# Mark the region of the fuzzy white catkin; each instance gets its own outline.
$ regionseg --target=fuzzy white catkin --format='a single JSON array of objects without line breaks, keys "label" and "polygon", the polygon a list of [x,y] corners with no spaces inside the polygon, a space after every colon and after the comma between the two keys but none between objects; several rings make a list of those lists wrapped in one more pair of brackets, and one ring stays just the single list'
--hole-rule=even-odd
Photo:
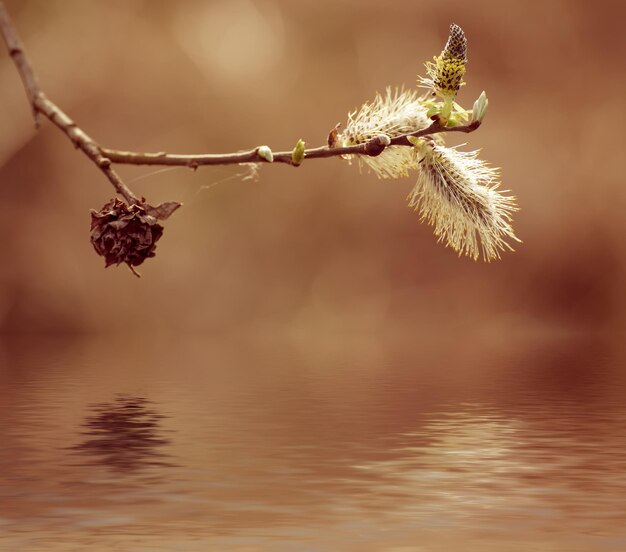
[{"label": "fuzzy white catkin", "polygon": [[507,240],[521,241],[515,236],[511,223],[511,213],[517,210],[514,197],[505,195],[499,188],[498,171],[478,158],[478,152],[463,152],[436,144],[429,140],[416,140],[414,152],[419,163],[418,180],[409,197],[409,205],[419,211],[421,219],[434,227],[435,235],[460,254],[464,254],[476,260],[481,254],[486,262],[500,258],[500,252],[506,249],[513,250]]},{"label": "fuzzy white catkin", "polygon": [[[511,213],[517,210],[514,197],[505,195],[499,189],[498,171],[478,158],[478,152],[465,152],[445,147],[443,135],[437,134],[424,139],[410,139],[415,147],[389,146],[378,156],[358,156],[359,163],[367,166],[382,178],[400,178],[409,176],[410,170],[418,173],[417,181],[409,196],[409,205],[419,212],[421,219],[434,227],[435,235],[443,242],[459,253],[477,259],[481,256],[487,261],[498,259],[502,250],[512,249],[507,240],[519,241],[511,226]],[[374,100],[349,115],[347,127],[338,137],[338,145],[343,146],[366,143],[374,137],[382,134],[393,138],[413,133],[428,127],[432,121],[427,117],[428,107],[424,98],[414,91],[387,89],[384,95],[377,95]]]},{"label": "fuzzy white catkin", "polygon": [[[378,94],[372,102],[364,104],[359,110],[349,114],[348,122],[344,131],[338,135],[338,145],[345,146],[365,143],[377,135],[383,134],[393,138],[407,134],[413,133],[428,127],[431,122],[426,115],[428,109],[423,105],[424,98],[415,91],[408,90],[387,88],[385,95]],[[389,146],[379,156],[358,156],[359,163],[367,166],[382,178],[399,178],[408,176],[410,170],[417,170],[417,162],[410,148],[403,146]]]}]

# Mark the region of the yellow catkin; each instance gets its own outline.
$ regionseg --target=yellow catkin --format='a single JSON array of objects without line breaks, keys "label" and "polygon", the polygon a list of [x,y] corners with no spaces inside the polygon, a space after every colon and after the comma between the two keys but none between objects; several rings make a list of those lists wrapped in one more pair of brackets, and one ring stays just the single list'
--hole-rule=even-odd
[{"label": "yellow catkin", "polygon": [[426,62],[426,66],[428,77],[419,79],[422,85],[433,89],[436,94],[449,102],[453,101],[460,88],[464,83],[463,78],[465,74],[467,61],[467,41],[463,31],[458,25],[452,24],[450,28],[450,32],[447,43],[440,55],[434,58],[434,62]]}]

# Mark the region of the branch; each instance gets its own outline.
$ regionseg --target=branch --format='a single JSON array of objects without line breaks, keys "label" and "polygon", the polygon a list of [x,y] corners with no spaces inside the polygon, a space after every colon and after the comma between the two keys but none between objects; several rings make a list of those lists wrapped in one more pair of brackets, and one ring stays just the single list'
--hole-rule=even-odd
[{"label": "branch", "polygon": [[[248,163],[264,163],[269,161],[264,157],[258,154],[258,147],[251,150],[236,153],[216,154],[169,154],[164,152],[150,153],[143,153],[101,148],[101,154],[114,163],[120,164],[143,165],[183,166],[195,169],[201,166],[218,165],[226,165]],[[377,156],[387,147],[391,145],[402,146],[412,146],[409,137],[420,137],[447,132],[459,132],[468,133],[474,131],[480,126],[480,122],[474,121],[466,125],[454,127],[448,127],[441,124],[439,119],[435,119],[430,126],[419,131],[393,138],[388,144],[382,143],[379,138],[375,137],[365,143],[343,147],[323,146],[304,150],[305,159],[316,159],[338,157],[349,155],[360,155]],[[294,165],[291,151],[273,152],[273,163],[280,163]]]},{"label": "branch", "polygon": [[40,88],[36,78],[24,52],[23,45],[12,24],[12,22],[5,8],[4,3],[0,1],[0,31],[4,38],[8,51],[16,66],[22,80],[27,95],[32,108],[36,126],[39,127],[39,120],[38,113],[34,105],[36,96],[40,92]]},{"label": "branch", "polygon": [[[107,177],[119,195],[124,197],[129,204],[139,204],[139,199],[123,182],[110,165],[114,164],[183,166],[195,169],[201,166],[270,162],[266,156],[259,153],[260,146],[248,151],[223,154],[169,154],[164,152],[146,153],[123,151],[101,147],[42,92],[18,35],[3,4],[0,0],[0,29],[12,58],[21,77],[38,127],[38,117],[41,113],[66,134],[76,147],[84,152]],[[432,123],[426,128],[413,133],[385,140],[377,136],[365,143],[343,147],[330,145],[304,150],[304,158],[316,159],[354,155],[378,156],[389,146],[412,146],[409,137],[419,137],[447,132],[472,132],[480,126],[480,121],[474,121],[464,126],[448,127],[442,124],[436,116]],[[298,166],[293,160],[291,150],[273,153],[271,162]]]},{"label": "branch", "polygon": [[[381,133],[360,144],[338,147],[338,125],[332,129],[324,146],[306,149],[300,138],[292,151],[272,152],[268,146],[260,146],[248,151],[220,154],[195,154],[142,153],[103,148],[85,132],[63,111],[43,93],[18,34],[2,1],[0,0],[0,32],[20,76],[38,129],[40,116],[44,116],[64,133],[104,174],[124,201],[114,198],[98,211],[91,211],[91,242],[98,254],[105,258],[105,266],[126,263],[135,275],[139,275],[134,268],[155,255],[156,243],[163,234],[163,226],[158,222],[166,219],[182,205],[177,202],[166,202],[154,207],[131,191],[112,168],[112,164],[183,166],[196,170],[199,166],[256,163],[278,163],[299,166],[305,158],[317,159],[358,155],[376,157],[392,146],[411,147],[433,152],[435,146],[427,141],[417,141],[413,139],[441,133],[452,132],[470,133],[479,128],[489,102],[484,91],[475,102],[471,114],[471,122],[458,126],[446,126],[452,111],[454,97],[461,85],[466,63],[466,40],[461,28],[453,24],[445,48],[434,64],[427,63],[428,79],[422,79],[445,101],[427,127],[412,133],[393,137]],[[477,259],[479,255],[479,240],[485,260],[499,258],[499,251],[507,247],[506,237],[517,240],[510,225],[510,212],[517,210],[513,197],[499,195],[491,184],[495,170],[487,167],[470,153],[471,163],[459,163],[444,154],[436,162],[424,155],[420,162],[430,162],[428,182],[410,194],[410,205],[420,210],[422,218],[435,226],[435,233],[460,254],[467,254]],[[356,117],[365,116],[385,100],[378,96],[376,107],[366,104]],[[393,109],[404,96],[387,94]],[[439,193],[442,185],[455,189],[453,196]],[[467,189],[467,182],[475,181],[475,189]],[[463,111],[463,119],[470,112]]]},{"label": "branch", "polygon": [[89,157],[106,176],[117,192],[130,204],[138,204],[140,199],[126,186],[111,166],[111,161],[102,154],[100,146],[54,103],[46,98],[39,85],[22,43],[5,8],[4,3],[0,0],[0,31],[24,85],[34,116],[36,127],[39,128],[39,115],[42,114],[67,135],[74,145]]}]

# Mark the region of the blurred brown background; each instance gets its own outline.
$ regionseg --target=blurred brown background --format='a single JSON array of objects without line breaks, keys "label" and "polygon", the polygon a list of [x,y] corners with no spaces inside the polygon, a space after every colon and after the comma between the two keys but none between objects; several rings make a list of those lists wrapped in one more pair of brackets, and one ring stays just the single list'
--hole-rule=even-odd
[{"label": "blurred brown background", "polygon": [[113,194],[104,176],[47,121],[35,132],[20,78],[3,48],[0,54],[0,201],[1,214],[0,329],[5,332],[183,331],[216,332],[235,330],[352,333],[385,331],[409,337],[417,332],[472,333],[505,339],[597,331],[620,349],[619,330],[626,325],[625,190],[622,172],[626,41],[620,22],[626,10],[621,2],[453,0],[445,3],[275,0],[154,1],[20,0],[6,2],[45,92],[100,144],[121,149],[191,153],[227,152],[267,144],[276,149],[291,149],[299,137],[312,146],[322,144],[333,125],[389,84],[413,86],[424,62],[441,51],[450,22],[461,24],[470,42],[467,84],[458,99],[467,108],[484,88],[491,102],[484,127],[462,140],[502,170],[504,183],[520,200],[514,228],[525,243],[496,263],[472,262],[443,247],[405,204],[412,180],[384,181],[336,159],[306,162],[299,168],[262,166],[259,181],[243,180],[241,167],[206,168],[196,171],[118,166],[129,187],[153,202],[179,200],[185,204],[167,223],[155,257],[140,267],[143,279],[135,279],[125,267],[105,269],[89,243],[89,208],[100,208]]}]

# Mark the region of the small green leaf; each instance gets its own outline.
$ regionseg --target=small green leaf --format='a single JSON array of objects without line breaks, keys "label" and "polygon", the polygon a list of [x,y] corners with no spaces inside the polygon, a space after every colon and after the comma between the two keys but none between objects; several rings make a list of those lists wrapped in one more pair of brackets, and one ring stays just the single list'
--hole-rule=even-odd
[{"label": "small green leaf", "polygon": [[291,155],[292,163],[295,166],[299,166],[302,162],[305,156],[305,142],[301,139],[299,139],[294,148]]},{"label": "small green leaf", "polygon": [[427,142],[422,138],[411,136],[407,136],[407,140],[417,148],[420,149]]},{"label": "small green leaf", "polygon": [[482,122],[486,113],[488,105],[488,99],[484,90],[479,97],[475,102],[473,106],[472,113],[472,121]]},{"label": "small green leaf", "polygon": [[440,106],[436,105],[434,105],[427,111],[426,115],[429,119],[430,118],[434,115],[439,113],[440,111]]}]

